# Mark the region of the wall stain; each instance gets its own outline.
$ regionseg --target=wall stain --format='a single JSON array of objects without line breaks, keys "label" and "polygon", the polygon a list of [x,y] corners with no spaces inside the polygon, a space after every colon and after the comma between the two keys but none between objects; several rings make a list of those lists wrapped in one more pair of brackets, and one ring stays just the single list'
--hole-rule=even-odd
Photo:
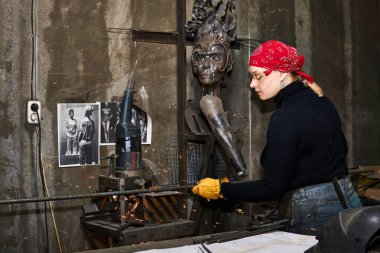
[{"label": "wall stain", "polygon": [[64,103],[69,97],[82,97],[82,102],[95,102],[104,99],[106,92],[107,83],[111,81],[110,62],[108,54],[108,40],[103,38],[103,33],[107,30],[105,18],[106,5],[102,2],[89,0],[85,1],[66,1],[55,1],[53,9],[50,14],[51,24],[44,32],[44,37],[51,63],[51,67],[48,73],[48,80],[46,88],[46,95],[48,107],[55,115],[56,107],[56,103]]},{"label": "wall stain", "polygon": [[3,119],[1,124],[0,124],[2,131],[0,131],[0,138],[4,139],[8,139],[11,136],[15,135],[16,126],[16,122],[11,120],[10,119],[15,116],[10,115],[9,110],[9,104],[6,102],[0,102],[0,119]]}]

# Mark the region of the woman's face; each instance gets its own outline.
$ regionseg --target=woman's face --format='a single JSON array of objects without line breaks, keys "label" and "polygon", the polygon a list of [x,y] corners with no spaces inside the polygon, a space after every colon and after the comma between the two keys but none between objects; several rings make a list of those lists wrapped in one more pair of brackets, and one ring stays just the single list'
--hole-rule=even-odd
[{"label": "woman's face", "polygon": [[263,72],[267,70],[267,69],[262,68],[253,66],[249,66],[249,67],[248,71],[251,78],[250,87],[250,88],[254,89],[261,100],[266,100],[274,97],[278,94],[281,89],[280,83],[281,83],[282,78],[282,73],[278,71],[273,71],[268,75],[267,75]]}]

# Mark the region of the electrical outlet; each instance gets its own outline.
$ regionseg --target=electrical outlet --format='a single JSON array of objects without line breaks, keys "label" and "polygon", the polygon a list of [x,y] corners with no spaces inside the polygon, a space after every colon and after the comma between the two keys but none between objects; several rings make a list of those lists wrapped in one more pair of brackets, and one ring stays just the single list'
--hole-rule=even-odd
[{"label": "electrical outlet", "polygon": [[[40,101],[28,101],[27,106],[27,113],[26,118],[27,116],[27,122],[30,124],[35,124],[39,123],[39,119],[41,119],[41,105]],[[38,111],[38,116],[37,114]]]}]

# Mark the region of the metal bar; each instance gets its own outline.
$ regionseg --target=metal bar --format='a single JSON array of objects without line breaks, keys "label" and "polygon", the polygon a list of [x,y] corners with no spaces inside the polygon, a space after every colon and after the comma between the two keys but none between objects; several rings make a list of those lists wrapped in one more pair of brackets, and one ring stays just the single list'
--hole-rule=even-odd
[{"label": "metal bar", "polygon": [[261,234],[284,228],[284,225],[278,225],[280,226],[275,226],[273,227],[260,229],[252,231],[247,230],[245,231],[237,231],[239,232],[223,235],[216,235],[211,237],[211,240],[208,240],[204,243],[208,244],[217,243],[227,242],[228,241],[235,240],[250,236]]},{"label": "metal bar", "polygon": [[154,32],[146,31],[132,30],[132,41],[146,42],[151,43],[172,44],[176,45],[177,43],[178,33],[176,32],[168,33],[170,32]]},{"label": "metal bar", "polygon": [[177,29],[178,33],[177,50],[177,117],[178,151],[178,159],[179,171],[178,175],[179,179],[179,185],[187,184],[187,156],[186,152],[185,131],[185,119],[186,91],[186,48],[185,25],[186,1],[180,0],[176,0],[177,18]]},{"label": "metal bar", "polygon": [[[132,30],[132,41],[144,42],[149,43],[170,44],[177,45],[178,41],[179,33],[177,32],[156,32],[152,31],[136,30]],[[231,44],[230,48],[234,50],[240,50],[241,46],[241,42],[242,43],[248,40],[246,39],[241,39],[238,38]],[[193,46],[194,42],[193,41],[185,40],[185,45],[189,46]],[[119,31],[107,31],[109,32],[118,33],[122,33]]]},{"label": "metal bar", "polygon": [[64,200],[81,199],[86,198],[99,197],[117,195],[131,195],[136,194],[156,192],[169,191],[175,191],[191,189],[194,185],[185,185],[181,186],[167,186],[158,188],[150,189],[141,189],[122,191],[104,192],[84,194],[67,196],[59,196],[34,198],[22,199],[4,200],[0,200],[0,205],[11,204],[25,203],[36,202],[42,202],[51,201]]},{"label": "metal bar", "polygon": [[[120,199],[119,197],[120,208],[120,212],[121,214],[125,214],[126,212],[125,213],[126,207],[126,202],[125,197],[121,197]],[[121,225],[125,224],[126,218],[126,216],[124,215],[120,215],[120,225]]]}]

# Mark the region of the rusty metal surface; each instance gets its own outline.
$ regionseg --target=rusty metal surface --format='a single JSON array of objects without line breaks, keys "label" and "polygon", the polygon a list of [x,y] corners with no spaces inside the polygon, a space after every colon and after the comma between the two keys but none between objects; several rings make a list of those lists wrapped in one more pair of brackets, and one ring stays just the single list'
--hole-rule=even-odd
[{"label": "rusty metal surface", "polygon": [[127,245],[136,244],[149,241],[154,241],[165,240],[173,238],[179,238],[185,236],[191,236],[194,232],[194,222],[187,220],[178,220],[173,222],[157,225],[158,224],[143,226],[145,227],[129,227],[122,231],[118,230],[118,226],[114,223],[101,220],[96,220],[92,221],[85,222],[85,226],[88,230],[96,232],[100,234],[107,234],[113,237],[116,241],[116,245],[120,246]]},{"label": "rusty metal surface", "polygon": [[[151,225],[174,224],[171,228],[181,230],[182,226],[179,226],[177,222],[182,218],[186,218],[185,194],[179,191],[192,188],[192,186],[166,186],[156,187],[149,189],[140,189],[141,185],[136,185],[136,180],[141,181],[140,177],[130,177],[116,178],[104,176],[99,176],[99,188],[107,192],[92,194],[91,204],[83,206],[84,213],[81,218],[81,222],[86,229],[90,231],[97,232],[100,236],[111,237],[123,241],[125,240],[123,233],[132,229],[134,230],[140,227],[149,231],[152,229]],[[163,239],[167,238],[171,233],[165,233],[151,238]],[[136,242],[141,242],[146,240],[146,232],[143,238],[132,236]],[[135,187],[135,189],[125,191],[131,187]]]}]

